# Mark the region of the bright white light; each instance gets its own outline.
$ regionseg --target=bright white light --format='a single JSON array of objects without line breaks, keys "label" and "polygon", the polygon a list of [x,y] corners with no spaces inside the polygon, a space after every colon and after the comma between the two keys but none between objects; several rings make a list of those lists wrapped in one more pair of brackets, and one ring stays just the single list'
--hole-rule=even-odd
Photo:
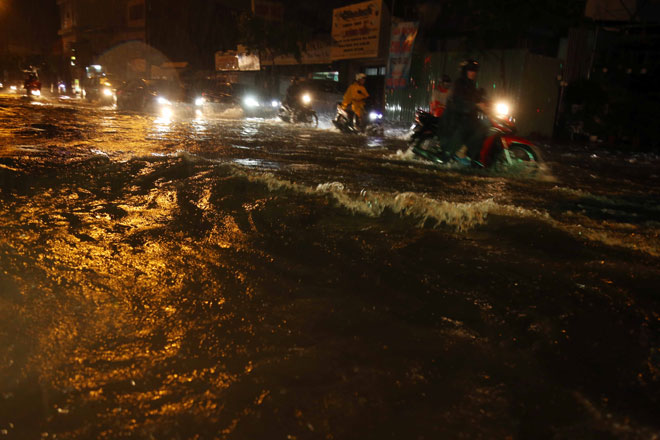
[{"label": "bright white light", "polygon": [[17,90],[17,86],[13,85],[11,85],[10,88],[11,91],[15,91]]},{"label": "bright white light", "polygon": [[33,90],[32,93],[35,96],[40,96],[40,90],[36,89],[37,90]]},{"label": "bright white light", "polygon": [[158,104],[163,105],[170,106],[171,104],[171,102],[165,98],[163,97],[158,97],[157,100]]},{"label": "bright white light", "polygon": [[103,91],[103,95],[107,96],[109,97],[113,95],[113,94],[112,90],[108,88],[104,88]]},{"label": "bright white light", "polygon": [[171,108],[169,107],[165,107],[161,109],[161,117],[166,120],[168,120],[172,118],[173,112]]},{"label": "bright white light", "polygon": [[248,107],[258,107],[259,105],[259,103],[255,97],[251,96],[248,96],[244,98],[244,104]]},{"label": "bright white light", "polygon": [[497,102],[495,106],[495,111],[498,116],[505,116],[509,115],[509,107],[507,103],[503,102]]},{"label": "bright white light", "polygon": [[271,105],[271,106],[277,108],[275,107],[279,107],[280,103],[278,100],[272,100]]},{"label": "bright white light", "polygon": [[198,97],[197,99],[196,97],[195,104],[197,106],[203,106],[203,105],[205,101],[203,97]]},{"label": "bright white light", "polygon": [[382,114],[378,113],[379,112],[372,111],[369,115],[369,119],[372,121],[379,119],[382,119]]},{"label": "bright white light", "polygon": [[312,100],[310,95],[306,93],[301,98],[304,104],[308,104],[311,103],[311,99]]}]

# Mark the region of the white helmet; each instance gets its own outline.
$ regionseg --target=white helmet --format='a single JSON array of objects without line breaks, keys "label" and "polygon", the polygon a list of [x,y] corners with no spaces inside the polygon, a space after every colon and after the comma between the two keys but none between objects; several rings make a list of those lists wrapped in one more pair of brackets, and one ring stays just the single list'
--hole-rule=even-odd
[{"label": "white helmet", "polygon": [[358,81],[362,79],[366,79],[366,77],[367,77],[365,73],[359,73],[355,75],[355,80]]}]

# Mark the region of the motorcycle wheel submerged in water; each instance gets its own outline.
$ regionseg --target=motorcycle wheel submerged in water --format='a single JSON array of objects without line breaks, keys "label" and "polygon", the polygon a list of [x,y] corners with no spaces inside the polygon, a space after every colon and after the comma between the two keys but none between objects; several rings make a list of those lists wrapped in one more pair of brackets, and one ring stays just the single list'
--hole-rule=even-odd
[{"label": "motorcycle wheel submerged in water", "polygon": [[367,119],[365,126],[361,128],[356,125],[354,115],[346,110],[338,103],[336,116],[332,121],[334,126],[343,133],[364,134],[371,136],[381,136],[385,133],[382,124],[382,113],[376,112],[370,112]]},{"label": "motorcycle wheel submerged in water", "polygon": [[491,169],[497,172],[510,172],[530,176],[534,176],[540,171],[542,159],[538,148],[531,142],[523,138],[513,135],[515,128],[511,120],[499,120],[493,117],[489,118],[491,125],[489,133],[483,141],[479,157],[475,158],[458,158],[454,153],[443,148],[441,140],[435,134],[440,121],[426,112],[418,111],[415,118],[415,123],[409,144],[411,152],[421,158],[439,164],[456,164],[461,166]]},{"label": "motorcycle wheel submerged in water", "polygon": [[510,139],[498,137],[492,141],[494,145],[486,152],[487,156],[481,156],[479,160],[467,158],[459,159],[454,154],[443,149],[437,138],[418,139],[413,142],[410,148],[413,154],[428,161],[439,164],[455,164],[468,167],[491,169],[498,172],[511,172],[531,176],[536,175],[540,170],[542,160],[541,155],[537,147],[527,141],[521,142],[518,138]]},{"label": "motorcycle wheel submerged in water", "polygon": [[293,123],[309,124],[315,127],[318,127],[318,117],[316,111],[310,108],[305,107],[297,109],[293,109],[285,105],[282,105],[278,113],[279,118],[284,122]]}]

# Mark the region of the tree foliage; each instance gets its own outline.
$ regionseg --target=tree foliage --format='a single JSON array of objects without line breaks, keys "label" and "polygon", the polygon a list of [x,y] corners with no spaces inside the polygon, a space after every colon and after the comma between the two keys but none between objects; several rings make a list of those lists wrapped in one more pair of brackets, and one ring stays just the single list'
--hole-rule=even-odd
[{"label": "tree foliage", "polygon": [[308,41],[311,35],[311,30],[298,20],[292,19],[286,19],[282,21],[272,21],[266,20],[251,13],[247,12],[241,15],[239,22],[239,29],[240,41],[252,52],[266,54],[272,57],[280,55],[294,55],[299,61],[301,57],[301,48],[304,43]]}]

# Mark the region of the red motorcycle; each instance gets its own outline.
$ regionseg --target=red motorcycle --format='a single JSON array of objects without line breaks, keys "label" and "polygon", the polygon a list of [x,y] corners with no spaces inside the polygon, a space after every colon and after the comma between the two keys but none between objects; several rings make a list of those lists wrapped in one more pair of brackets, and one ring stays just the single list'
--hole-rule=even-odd
[{"label": "red motorcycle", "polygon": [[[537,147],[531,141],[515,135],[516,130],[514,118],[510,116],[508,106],[503,103],[498,103],[488,114],[484,113],[480,116],[483,122],[489,124],[488,133],[483,141],[481,150],[478,157],[461,160],[479,168],[493,168],[500,169],[513,167],[534,172],[540,167],[541,157]],[[436,163],[449,163],[458,161],[453,152],[443,149],[441,136],[440,136],[442,120],[425,111],[417,110],[410,140],[411,151],[417,156]]]}]

